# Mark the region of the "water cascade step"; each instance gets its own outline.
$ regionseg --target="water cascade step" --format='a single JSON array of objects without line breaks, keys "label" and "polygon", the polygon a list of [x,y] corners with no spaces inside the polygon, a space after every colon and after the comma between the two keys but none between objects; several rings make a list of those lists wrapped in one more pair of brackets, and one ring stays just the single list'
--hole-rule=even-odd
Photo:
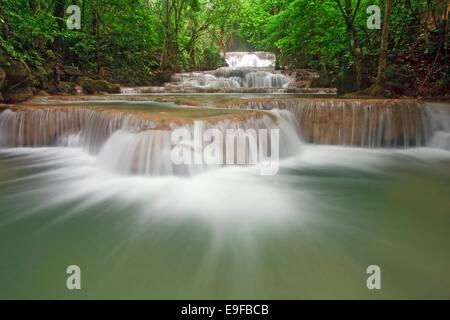
[{"label": "water cascade step", "polygon": [[[227,52],[224,58],[228,66],[221,67],[215,70],[187,72],[172,75],[170,82],[165,83],[163,87],[150,87],[122,88],[122,94],[157,93],[274,93],[282,93],[286,92],[291,93],[320,94],[336,94],[336,88],[319,88],[299,87],[297,82],[298,74],[280,70],[275,70],[275,54],[267,52]],[[310,81],[318,77],[317,73],[305,70],[302,74],[302,78]]]},{"label": "water cascade step", "polygon": [[237,103],[232,101],[226,107],[259,110],[286,109],[294,113],[299,124],[302,137],[305,142],[316,144],[328,144],[376,148],[387,147],[412,147],[427,146],[441,148],[450,150],[450,109],[448,104],[433,102],[422,102],[415,100],[395,100],[325,99],[253,99]]},{"label": "water cascade step", "polygon": [[[214,129],[224,137],[232,130],[235,134],[236,151],[233,164],[240,153],[245,156],[240,164],[257,164],[266,160],[270,152],[270,129],[276,129],[279,134],[279,157],[284,158],[298,154],[301,143],[298,132],[298,125],[293,114],[286,110],[273,110],[268,112],[252,111],[235,112],[207,119],[192,117],[162,119],[155,116],[155,112],[130,112],[122,110],[103,108],[76,107],[24,107],[3,110],[0,114],[0,148],[29,147],[79,147],[97,158],[98,164],[102,167],[122,174],[156,175],[190,175],[216,166],[204,163],[198,164],[189,163],[177,165],[172,161],[171,152],[174,146],[172,139],[172,132],[177,129],[184,129],[192,139],[184,144],[193,154],[197,152],[203,154],[208,145],[202,135],[196,135],[196,126],[201,126],[202,130]],[[256,159],[251,159],[250,145],[247,134],[252,130],[256,131],[265,128],[266,136],[262,151]],[[223,154],[228,153],[225,137],[220,144]],[[200,150],[194,147],[200,145]],[[198,112],[204,112],[200,108]]]}]

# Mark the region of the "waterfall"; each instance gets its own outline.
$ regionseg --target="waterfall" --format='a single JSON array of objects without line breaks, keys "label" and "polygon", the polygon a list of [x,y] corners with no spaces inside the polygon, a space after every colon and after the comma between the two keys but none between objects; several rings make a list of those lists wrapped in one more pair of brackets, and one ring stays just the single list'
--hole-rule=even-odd
[{"label": "waterfall", "polygon": [[281,74],[274,74],[269,72],[261,71],[256,72],[252,72],[245,75],[245,87],[254,88],[282,88],[287,86],[290,82],[289,78]]},{"label": "waterfall", "polygon": [[241,52],[228,52],[225,57],[225,59],[229,67],[233,68],[248,67],[269,67],[275,65],[275,57],[273,54],[262,52],[255,53]]},{"label": "waterfall", "polygon": [[450,117],[449,106],[442,103],[427,103],[426,106],[425,111],[427,115],[428,123],[428,129],[432,134],[428,144],[432,147],[442,149],[450,150]]},{"label": "waterfall", "polygon": [[[300,141],[298,133],[298,125],[293,114],[286,110],[275,110],[268,112],[259,112],[246,117],[235,114],[229,117],[225,115],[218,121],[197,121],[171,122],[152,120],[141,113],[136,114],[114,109],[108,109],[73,107],[61,108],[29,107],[15,110],[5,110],[0,113],[0,147],[6,148],[15,147],[36,147],[53,146],[82,148],[91,155],[96,156],[98,165],[103,168],[124,174],[155,175],[188,175],[203,171],[214,166],[202,164],[189,164],[175,165],[170,157],[173,146],[171,138],[173,130],[185,129],[194,140],[186,144],[187,148],[203,154],[208,144],[203,141],[203,136],[196,136],[194,123],[201,124],[204,130],[213,129],[225,136],[230,129],[236,132],[236,151],[245,154],[243,164],[256,164],[265,160],[267,155],[260,154],[258,159],[250,159],[250,145],[247,134],[250,129],[259,130],[279,129],[279,155],[283,158],[295,155],[300,151]],[[224,139],[221,147],[225,155],[228,151]],[[270,149],[271,142],[268,138],[266,143],[264,152]],[[199,150],[194,148],[195,144],[201,146]]]},{"label": "waterfall", "polygon": [[181,85],[187,87],[195,87],[218,88],[237,88],[241,87],[242,82],[241,78],[237,77],[232,77],[228,78],[222,77],[217,77],[213,75],[209,74],[204,74],[196,72],[196,73],[180,75],[182,78]]},{"label": "waterfall", "polygon": [[185,87],[208,88],[285,88],[290,83],[290,79],[285,75],[273,73],[265,71],[259,71],[247,70],[242,72],[242,76],[233,76],[231,71],[228,77],[218,77],[211,74],[207,74],[195,73],[180,75],[181,79],[180,84]]},{"label": "waterfall", "polygon": [[[244,164],[252,164],[255,160],[250,158],[249,145],[246,140],[245,132],[251,129],[279,129],[280,148],[279,152],[281,159],[296,155],[300,150],[301,141],[314,144],[329,144],[375,148],[387,147],[392,148],[419,147],[423,146],[450,150],[450,114],[448,105],[410,100],[309,99],[301,99],[289,98],[265,100],[261,98],[237,103],[230,101],[226,107],[245,109],[242,113],[223,114],[214,120],[199,120],[205,130],[214,129],[224,135],[228,129],[236,129],[237,150],[243,150],[246,156]],[[23,107],[1,110],[0,117],[0,147],[6,148],[17,147],[77,147],[96,157],[99,165],[104,168],[126,174],[155,175],[188,175],[214,167],[213,165],[174,165],[170,158],[173,145],[171,135],[174,130],[185,129],[193,139],[185,145],[194,153],[204,153],[205,143],[199,150],[195,146],[202,137],[195,137],[195,117],[183,118],[183,121],[162,119],[155,117],[153,112],[142,111],[136,112],[118,108],[62,107]],[[227,153],[226,146],[223,142],[223,152]],[[265,159],[259,158],[257,163]]]},{"label": "waterfall", "polygon": [[450,113],[448,105],[437,103],[420,102],[413,100],[370,100],[348,99],[286,99],[261,100],[256,99],[242,103],[230,103],[228,107],[233,108],[254,109],[258,110],[285,109],[294,113],[299,124],[303,141],[315,144],[329,144],[375,148],[386,147],[413,147],[426,146],[446,149],[450,149]]},{"label": "waterfall", "polygon": [[90,108],[72,107],[50,108],[40,107],[38,108],[22,108],[15,110],[8,109],[0,113],[0,147],[31,147],[54,146],[73,146],[76,141],[91,154],[96,154],[104,142],[116,131],[121,128],[129,131],[153,128],[156,126],[154,122],[143,117],[117,110],[102,110]]},{"label": "waterfall", "polygon": [[199,89],[210,89],[218,91],[233,92],[241,92],[243,89],[246,92],[258,92],[262,89],[275,91],[287,88],[292,83],[292,79],[280,71],[274,71],[275,58],[274,54],[263,52],[252,53],[242,52],[228,52],[225,58],[229,67],[222,67],[216,70],[211,71],[180,73],[173,76],[170,82],[165,85],[165,90],[183,90],[183,92],[192,91]]}]

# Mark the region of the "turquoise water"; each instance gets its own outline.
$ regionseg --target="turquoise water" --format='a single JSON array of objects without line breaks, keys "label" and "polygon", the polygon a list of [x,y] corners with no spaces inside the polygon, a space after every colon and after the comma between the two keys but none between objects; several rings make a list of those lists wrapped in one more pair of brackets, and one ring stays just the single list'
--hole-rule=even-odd
[{"label": "turquoise water", "polygon": [[[190,178],[123,176],[102,169],[95,158],[76,148],[0,149],[0,298],[53,298],[76,299],[84,298],[203,299],[307,299],[450,298],[450,152],[436,149],[376,150],[304,145],[300,154],[282,162],[278,176],[261,176],[256,168],[234,167],[208,171]],[[80,266],[82,289],[71,291],[66,288],[66,267],[74,264]],[[382,290],[367,290],[368,265],[380,265]]]}]

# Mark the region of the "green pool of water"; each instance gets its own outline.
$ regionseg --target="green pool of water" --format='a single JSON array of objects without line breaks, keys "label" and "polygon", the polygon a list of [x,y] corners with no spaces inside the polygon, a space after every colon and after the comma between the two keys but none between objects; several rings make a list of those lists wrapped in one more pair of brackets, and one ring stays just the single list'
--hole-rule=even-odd
[{"label": "green pool of water", "polygon": [[[189,178],[165,177],[127,177],[104,171],[93,158],[76,148],[11,149],[0,150],[0,298],[123,299],[311,299],[450,298],[450,152],[431,149],[391,150],[370,150],[323,146],[315,147],[306,145],[301,154],[283,162],[277,176],[261,176],[251,168],[229,168],[214,170]],[[71,291],[66,288],[66,268],[70,265],[80,265],[82,289]],[[380,265],[382,290],[368,290],[366,270],[369,265]]]}]

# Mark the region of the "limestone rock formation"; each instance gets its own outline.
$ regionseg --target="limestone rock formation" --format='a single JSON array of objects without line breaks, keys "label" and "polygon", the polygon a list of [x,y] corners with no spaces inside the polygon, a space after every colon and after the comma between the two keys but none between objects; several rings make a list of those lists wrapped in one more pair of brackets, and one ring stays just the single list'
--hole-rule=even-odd
[{"label": "limestone rock formation", "polygon": [[120,85],[111,83],[104,80],[94,80],[90,78],[86,77],[78,77],[75,81],[76,83],[82,87],[83,92],[87,94],[110,93],[120,93],[121,91]]},{"label": "limestone rock formation", "polygon": [[7,103],[16,103],[24,101],[32,97],[33,93],[31,89],[31,73],[26,63],[20,59],[15,59],[10,57],[4,53],[0,52],[0,71],[0,91],[3,101]]}]

